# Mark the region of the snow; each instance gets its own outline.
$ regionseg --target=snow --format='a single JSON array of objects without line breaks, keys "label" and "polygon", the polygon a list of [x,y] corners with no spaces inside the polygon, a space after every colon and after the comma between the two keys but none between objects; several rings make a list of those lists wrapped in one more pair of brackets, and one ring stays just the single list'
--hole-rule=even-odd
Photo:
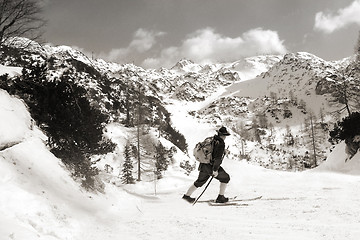
[{"label": "snow", "polygon": [[9,96],[7,92],[1,89],[0,90],[0,115],[1,119],[0,130],[1,134],[0,135],[0,149],[5,145],[12,144],[18,142],[22,140],[24,136],[28,134],[31,124],[31,120],[30,116],[21,100],[13,98],[9,98]]},{"label": "snow", "polygon": [[334,171],[342,173],[356,175],[360,175],[360,152],[357,152],[351,159],[345,154],[344,154],[346,146],[347,145],[343,142],[342,142],[335,147],[331,155],[328,157],[326,162],[325,163],[318,167],[317,171]]},{"label": "snow", "polygon": [[10,75],[9,76],[9,77],[18,76],[16,75],[21,75],[22,68],[18,67],[14,67],[4,66],[0,64],[0,76],[6,74]]},{"label": "snow", "polygon": [[[154,183],[143,181],[133,185],[117,185],[106,183],[105,194],[84,192],[71,177],[58,158],[49,152],[43,141],[46,138],[34,124],[23,102],[1,90],[0,95],[0,182],[0,239],[25,240],[84,240],[103,240],[124,239],[128,240],[187,239],[252,239],[257,240],[278,239],[291,240],[317,239],[355,240],[360,238],[360,191],[360,153],[347,161],[343,143],[339,144],[333,151],[326,162],[317,169],[303,172],[286,172],[270,170],[251,165],[244,161],[225,158],[223,166],[231,177],[226,195],[247,198],[263,195],[262,199],[251,202],[246,206],[211,207],[204,203],[197,203],[194,207],[180,198],[197,177],[197,171],[193,171],[188,177],[174,166],[170,167],[164,178]],[[174,123],[188,140],[189,148],[204,137],[215,133],[217,126],[198,122],[185,112],[202,108],[201,103],[187,104],[175,101],[167,107],[172,114]],[[117,140],[119,144],[124,144],[127,133],[120,125],[109,125],[107,133]],[[201,198],[205,200],[217,197],[219,184],[215,179]],[[221,89],[214,97],[224,94],[225,89]],[[231,145],[233,138],[227,138],[226,143]],[[194,196],[198,196],[203,189],[195,191]],[[0,66],[0,72],[9,70]]]}]

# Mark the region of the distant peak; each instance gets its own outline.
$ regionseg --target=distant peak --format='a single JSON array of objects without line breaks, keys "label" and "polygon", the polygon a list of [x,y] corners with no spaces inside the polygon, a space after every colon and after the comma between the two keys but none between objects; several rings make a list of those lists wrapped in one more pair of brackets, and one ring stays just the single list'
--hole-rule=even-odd
[{"label": "distant peak", "polygon": [[195,64],[194,62],[188,59],[182,59],[176,63],[172,68],[183,68],[188,65]]}]

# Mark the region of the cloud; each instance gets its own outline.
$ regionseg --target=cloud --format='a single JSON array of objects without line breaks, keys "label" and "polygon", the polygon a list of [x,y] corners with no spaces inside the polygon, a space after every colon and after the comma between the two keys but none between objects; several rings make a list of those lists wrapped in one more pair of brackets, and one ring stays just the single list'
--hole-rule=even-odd
[{"label": "cloud", "polygon": [[140,53],[145,52],[149,50],[154,46],[156,42],[156,38],[165,34],[166,33],[161,32],[157,32],[145,30],[144,29],[140,29],[135,32],[133,41],[130,43],[129,48],[129,49],[133,49]]},{"label": "cloud", "polygon": [[258,28],[250,30],[242,34],[242,36],[232,38],[219,34],[212,28],[205,28],[196,31],[188,35],[182,42],[180,46],[172,46],[161,51],[158,57],[148,58],[144,60],[142,64],[144,67],[155,68],[162,66],[167,67],[171,67],[178,61],[183,58],[190,59],[197,63],[203,64],[210,63],[232,61],[240,59],[244,57],[265,54],[283,54],[287,51],[282,40],[280,40],[277,32],[269,30],[265,30]]},{"label": "cloud", "polygon": [[140,28],[134,33],[133,38],[129,45],[125,48],[115,48],[111,50],[107,53],[101,53],[99,57],[104,58],[111,61],[124,61],[129,58],[130,58],[131,55],[136,54],[136,55],[144,53],[150,50],[156,43],[157,42],[157,38],[164,35],[166,33],[162,32],[159,32],[151,31],[144,29]]},{"label": "cloud", "polygon": [[342,9],[339,9],[336,14],[330,14],[332,13],[327,14],[323,12],[318,12],[315,17],[315,22],[314,29],[317,30],[321,31],[328,34],[334,32],[334,31],[345,27],[351,24],[355,23],[359,25],[360,25],[360,0],[355,0],[352,4]]}]

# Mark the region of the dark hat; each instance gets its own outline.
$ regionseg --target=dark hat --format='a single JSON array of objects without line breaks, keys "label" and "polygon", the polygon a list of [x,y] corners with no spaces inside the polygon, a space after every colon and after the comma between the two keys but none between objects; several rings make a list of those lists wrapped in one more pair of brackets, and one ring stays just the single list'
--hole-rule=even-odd
[{"label": "dark hat", "polygon": [[225,127],[221,127],[218,131],[217,129],[218,135],[222,136],[221,135],[227,136],[231,135],[230,134]]}]

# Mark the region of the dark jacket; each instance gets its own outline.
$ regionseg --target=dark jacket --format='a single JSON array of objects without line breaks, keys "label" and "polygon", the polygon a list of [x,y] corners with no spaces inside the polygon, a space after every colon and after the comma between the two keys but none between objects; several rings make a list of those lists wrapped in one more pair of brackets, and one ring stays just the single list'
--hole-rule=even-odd
[{"label": "dark jacket", "polygon": [[225,149],[225,144],[224,140],[217,135],[215,135],[214,138],[214,145],[212,155],[211,165],[213,166],[213,171],[218,171],[219,168],[222,163]]}]

